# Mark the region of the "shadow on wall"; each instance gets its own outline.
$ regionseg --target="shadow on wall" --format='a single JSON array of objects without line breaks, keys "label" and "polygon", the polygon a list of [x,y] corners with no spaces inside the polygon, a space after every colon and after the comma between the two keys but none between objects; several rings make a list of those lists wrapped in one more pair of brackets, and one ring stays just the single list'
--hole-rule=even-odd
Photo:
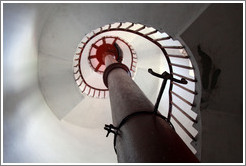
[{"label": "shadow on wall", "polygon": [[[30,125],[34,125],[38,123],[38,121],[35,122],[35,120],[27,117],[33,117],[37,116],[37,114],[42,115],[42,113],[40,114],[40,108],[43,104],[41,100],[38,100],[37,96],[41,97],[37,85],[32,85],[18,92],[14,91],[5,93],[3,93],[3,133],[3,162],[20,162],[24,161],[23,158],[27,158],[26,153],[31,153],[32,149],[29,142],[30,138],[27,138],[28,134],[30,131]],[[32,158],[28,159],[32,161]],[[23,150],[25,151],[23,154]]]},{"label": "shadow on wall", "polygon": [[197,48],[198,54],[200,57],[201,70],[202,86],[203,93],[202,94],[201,103],[201,107],[202,109],[207,108],[209,104],[209,100],[213,93],[218,87],[217,83],[221,72],[221,69],[217,67],[216,63],[215,65],[212,59],[207,53],[202,50],[200,45],[198,45]]}]

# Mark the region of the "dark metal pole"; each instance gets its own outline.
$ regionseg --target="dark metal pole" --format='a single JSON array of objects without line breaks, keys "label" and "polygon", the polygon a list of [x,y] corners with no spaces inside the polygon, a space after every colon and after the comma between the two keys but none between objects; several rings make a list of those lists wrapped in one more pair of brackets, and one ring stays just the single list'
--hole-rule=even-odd
[{"label": "dark metal pole", "polygon": [[[159,162],[157,163],[178,162],[199,162],[198,160],[177,134],[169,125],[166,121],[153,114],[145,114],[136,116],[128,120],[120,129],[116,143],[117,157],[119,162],[134,162],[143,163],[148,162],[152,163]],[[112,109],[113,126],[118,126],[125,117],[135,112],[144,111],[149,112],[153,112],[154,108],[153,104],[148,99],[123,68],[115,68],[108,73],[107,80],[110,95],[111,111]],[[113,63],[118,63],[112,56],[109,55],[105,57],[106,67]]]},{"label": "dark metal pole", "polygon": [[[165,89],[166,83],[168,79],[171,81],[177,82],[181,84],[185,84],[189,83],[183,78],[180,79],[182,80],[180,80],[173,78],[173,76],[167,72],[166,71],[161,74],[159,74],[155,72],[151,69],[148,69],[148,72],[151,74],[155,76],[163,79],[163,81],[158,95],[157,100],[154,107],[154,113],[157,113],[158,111],[159,104],[162,96]],[[168,117],[168,121],[170,121],[170,112],[169,110]]]}]

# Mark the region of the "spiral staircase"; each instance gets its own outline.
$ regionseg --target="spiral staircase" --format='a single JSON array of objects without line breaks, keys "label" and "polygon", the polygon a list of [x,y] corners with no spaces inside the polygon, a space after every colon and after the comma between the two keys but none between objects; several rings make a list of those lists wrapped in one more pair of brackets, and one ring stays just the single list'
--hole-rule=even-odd
[{"label": "spiral staircase", "polygon": [[[127,65],[131,71],[133,79],[154,105],[162,83],[162,79],[154,77],[148,73],[149,67],[158,73],[162,73],[166,71],[173,74],[174,78],[180,79],[184,78],[189,82],[185,85],[173,82],[168,82],[160,102],[159,111],[173,123],[176,131],[186,144],[197,157],[200,158],[201,148],[201,122],[199,110],[200,100],[201,96],[199,72],[196,66],[196,62],[191,62],[191,54],[188,49],[183,46],[179,41],[171,39],[173,38],[166,33],[162,33],[155,29],[138,23],[124,22],[116,22],[118,23],[109,24],[98,28],[85,35],[79,43],[75,51],[72,68],[70,74],[74,76],[73,81],[74,91],[70,98],[76,95],[82,98],[70,105],[70,109],[64,111],[65,105],[71,101],[67,100],[65,103],[58,100],[56,88],[64,89],[63,84],[53,84],[54,89],[48,91],[41,88],[51,84],[54,77],[49,79],[50,70],[43,70],[53,65],[57,65],[57,61],[51,60],[51,56],[46,59],[47,63],[43,66],[42,56],[40,56],[42,63],[39,68],[40,76],[46,76],[47,80],[40,79],[41,89],[48,105],[57,117],[62,120],[80,127],[84,127],[94,129],[103,129],[103,123],[111,123],[110,107],[109,103],[108,90],[103,83],[102,76],[102,71],[106,68],[99,62],[91,61],[96,59],[96,53],[102,43],[110,43],[117,42],[123,49],[123,63]],[[55,99],[58,102],[54,103]],[[63,74],[61,72],[61,79]]]}]

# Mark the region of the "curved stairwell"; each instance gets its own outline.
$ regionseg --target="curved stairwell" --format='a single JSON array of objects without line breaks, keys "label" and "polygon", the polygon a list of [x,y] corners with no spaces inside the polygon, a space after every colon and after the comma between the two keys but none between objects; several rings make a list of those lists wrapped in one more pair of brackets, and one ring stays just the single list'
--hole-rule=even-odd
[{"label": "curved stairwell", "polygon": [[[111,43],[117,42],[118,38],[128,42],[131,48],[129,59],[133,58],[134,62],[126,64],[130,69],[133,76],[135,73],[135,81],[150,99],[154,104],[162,79],[155,78],[148,74],[147,69],[152,67],[159,73],[166,71],[172,74],[177,79],[185,78],[188,82],[186,85],[181,84],[171,81],[166,88],[160,104],[159,111],[171,121],[175,127],[176,131],[186,144],[197,157],[200,158],[200,153],[201,135],[199,111],[199,102],[195,103],[194,101],[199,101],[201,90],[195,85],[200,83],[199,76],[195,75],[194,70],[199,70],[190,62],[190,54],[188,55],[186,50],[182,44],[165,33],[162,33],[155,29],[144,25],[127,22],[123,23],[120,22],[112,24],[106,25],[86,34],[77,47],[74,57],[74,78],[81,92],[85,98],[106,98],[108,101],[108,90],[104,85],[102,79],[102,74],[98,74],[96,70],[87,64],[91,48],[96,49],[100,46],[93,44],[101,39],[102,41],[106,43],[105,37],[110,36],[115,39],[107,42]],[[158,86],[153,87],[147,91],[146,90],[150,84],[156,84],[155,81],[159,81]],[[150,44],[149,52],[141,53],[141,49],[148,46]],[[158,59],[151,64],[145,63],[150,59]],[[155,55],[158,49],[160,56]],[[64,119],[71,122],[71,118],[69,119],[65,117]],[[97,70],[101,67],[97,64]],[[97,107],[93,109],[101,109],[103,108]],[[88,84],[87,78],[91,79]],[[149,79],[156,79],[151,82]]]}]

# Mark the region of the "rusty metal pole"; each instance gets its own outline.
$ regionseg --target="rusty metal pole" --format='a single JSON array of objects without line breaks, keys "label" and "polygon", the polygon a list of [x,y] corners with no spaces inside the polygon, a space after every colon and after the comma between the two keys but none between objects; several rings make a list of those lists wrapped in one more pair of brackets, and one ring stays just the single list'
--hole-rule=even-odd
[{"label": "rusty metal pole", "polygon": [[[147,162],[154,163],[164,163],[173,162],[177,163],[184,162],[200,162],[185,144],[182,140],[166,121],[153,114],[142,114],[134,117],[128,120],[120,129],[120,131],[116,141],[116,146],[118,162],[126,162],[143,163]],[[109,90],[112,113],[113,125],[118,126],[125,117],[135,112],[144,111],[152,112],[154,108],[153,104],[148,99],[123,68],[115,68],[108,73],[107,80]],[[106,67],[117,62],[111,55],[107,55],[105,58]]]}]

